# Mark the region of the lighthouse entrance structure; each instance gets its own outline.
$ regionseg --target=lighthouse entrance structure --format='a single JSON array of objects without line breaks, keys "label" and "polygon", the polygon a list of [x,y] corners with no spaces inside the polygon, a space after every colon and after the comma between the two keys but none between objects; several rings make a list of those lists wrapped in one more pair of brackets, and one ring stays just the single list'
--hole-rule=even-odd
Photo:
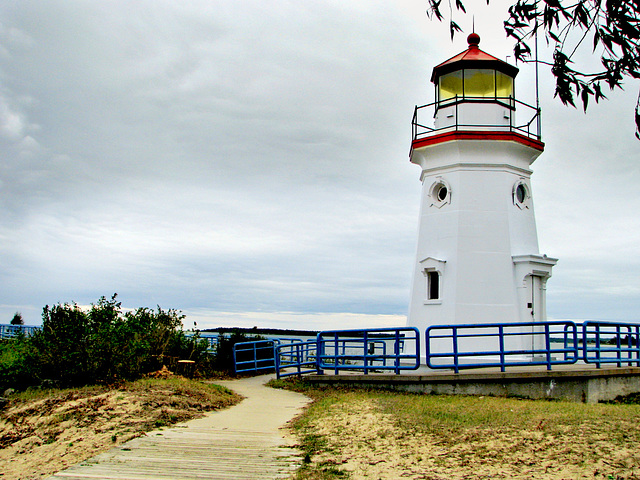
[{"label": "lighthouse entrance structure", "polygon": [[[413,134],[410,161],[421,167],[422,195],[417,250],[407,325],[423,331],[431,325],[459,325],[485,323],[541,322],[546,320],[546,284],[557,261],[539,253],[531,186],[531,165],[544,150],[539,131],[539,110],[515,99],[515,78],[519,69],[486,53],[479,49],[480,37],[474,33],[468,37],[468,49],[435,67],[431,79],[436,89],[436,102],[416,108],[412,124]],[[438,352],[438,345],[432,345],[432,352]],[[531,343],[521,348],[531,350]],[[473,349],[473,343],[463,348]]]}]

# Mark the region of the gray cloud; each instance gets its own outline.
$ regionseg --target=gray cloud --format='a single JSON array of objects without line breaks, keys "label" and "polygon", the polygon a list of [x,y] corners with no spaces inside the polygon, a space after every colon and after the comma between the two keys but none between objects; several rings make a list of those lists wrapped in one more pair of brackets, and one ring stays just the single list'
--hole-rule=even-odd
[{"label": "gray cloud", "polygon": [[[41,306],[61,301],[90,302],[117,291],[127,307],[159,305],[193,312],[201,319],[204,311],[227,312],[211,318],[255,321],[247,312],[263,312],[268,322],[279,323],[278,311],[313,323],[313,313],[384,314],[396,320],[406,313],[417,226],[420,183],[417,167],[408,164],[409,127],[413,106],[433,99],[428,80],[432,66],[465,48],[464,41],[450,45],[440,29],[422,17],[425,7],[420,1],[387,2],[289,1],[95,2],[48,0],[0,5],[0,314],[7,318],[20,309],[30,323],[37,323]],[[589,117],[544,103],[546,152],[535,165],[534,192],[542,250],[561,259],[549,284],[549,315],[610,315],[606,298],[624,297],[619,315],[629,317],[639,293],[625,287],[637,271],[638,246],[634,215],[637,210],[637,147],[619,117],[625,101],[611,101]],[[586,290],[606,291],[613,284],[623,290],[585,302]],[[510,46],[487,35],[482,48],[507,52]],[[523,67],[518,91],[526,91],[531,77]]]}]

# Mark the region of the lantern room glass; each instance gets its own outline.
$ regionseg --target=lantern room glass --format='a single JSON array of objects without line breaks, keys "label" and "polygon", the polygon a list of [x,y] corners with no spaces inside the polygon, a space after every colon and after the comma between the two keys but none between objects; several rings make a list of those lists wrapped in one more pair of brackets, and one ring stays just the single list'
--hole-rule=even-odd
[{"label": "lantern room glass", "polygon": [[495,97],[495,70],[481,69],[465,69],[463,77],[464,79],[463,83],[464,97]]},{"label": "lantern room glass", "polygon": [[501,98],[506,98],[514,96],[514,79],[506,74],[500,72],[496,72],[496,97]]},{"label": "lantern room glass", "polygon": [[459,70],[442,76],[439,79],[439,100],[441,101],[463,95],[463,70]]},{"label": "lantern room glass", "polygon": [[449,100],[457,96],[462,98],[466,97],[473,98],[508,98],[513,96],[514,90],[514,79],[508,75],[498,71],[490,69],[463,69],[443,75],[439,78],[438,91],[438,102]]}]

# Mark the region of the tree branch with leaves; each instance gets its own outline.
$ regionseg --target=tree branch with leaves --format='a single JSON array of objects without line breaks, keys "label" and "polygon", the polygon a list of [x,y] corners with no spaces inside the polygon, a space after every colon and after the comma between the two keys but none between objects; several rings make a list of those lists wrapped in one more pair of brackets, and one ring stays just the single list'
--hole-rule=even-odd
[{"label": "tree branch with leaves", "polygon": [[[508,9],[508,18],[503,22],[507,36],[515,39],[514,52],[517,61],[533,62],[530,44],[540,32],[554,50],[552,62],[539,62],[551,65],[551,71],[556,79],[555,95],[566,105],[576,106],[575,99],[579,98],[586,113],[591,98],[596,102],[607,97],[603,93],[604,85],[611,90],[622,89],[625,78],[640,79],[640,0],[519,0]],[[595,71],[584,71],[572,61],[576,53],[583,45],[589,45],[600,57],[602,68]],[[451,37],[462,30],[454,19],[456,12],[467,13],[462,0],[448,0],[447,20]],[[429,5],[428,14],[439,21],[444,21],[442,0],[428,0]],[[636,136],[640,141],[640,94],[635,105]]]}]

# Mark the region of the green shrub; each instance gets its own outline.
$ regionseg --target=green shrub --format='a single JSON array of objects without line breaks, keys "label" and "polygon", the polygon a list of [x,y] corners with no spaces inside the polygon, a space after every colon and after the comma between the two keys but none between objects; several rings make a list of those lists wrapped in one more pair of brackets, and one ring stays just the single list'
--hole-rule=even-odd
[{"label": "green shrub", "polygon": [[[196,361],[196,373],[206,377],[216,372],[234,373],[233,346],[239,342],[262,340],[260,336],[247,335],[237,331],[221,336],[214,356],[207,352],[207,342],[200,338],[198,334],[187,336],[182,328],[183,314],[175,310],[141,308],[128,312],[123,312],[115,294],[109,299],[102,297],[87,311],[82,309],[76,304],[60,304],[44,307],[42,328],[29,337],[21,337],[0,343],[0,387],[23,388],[44,383],[54,386],[76,386],[134,380],[165,365],[174,371],[179,359]],[[260,355],[268,355],[267,351],[261,351]]]},{"label": "green shrub", "polygon": [[55,381],[60,381],[66,384],[77,384],[86,382],[89,367],[88,334],[88,321],[87,314],[81,310],[79,306],[75,304],[59,304],[52,307],[45,306],[42,313],[43,322],[42,329],[35,332],[29,340],[37,353],[35,368],[40,378]]},{"label": "green shrub", "polygon": [[34,361],[35,353],[33,348],[29,341],[23,336],[4,340],[0,340],[0,396],[6,388],[23,389],[38,382],[38,375],[36,370]]},{"label": "green shrub", "polygon": [[[141,308],[124,314],[115,294],[109,299],[102,297],[85,312],[76,304],[60,304],[43,308],[43,326],[32,337],[21,339],[23,343],[7,344],[0,352],[0,385],[19,387],[44,381],[63,386],[74,386],[134,379],[179,359],[189,359],[199,362],[205,357],[207,344],[197,336],[188,337],[182,329],[183,314],[175,310],[169,310]],[[26,381],[16,382],[22,376]]]}]

